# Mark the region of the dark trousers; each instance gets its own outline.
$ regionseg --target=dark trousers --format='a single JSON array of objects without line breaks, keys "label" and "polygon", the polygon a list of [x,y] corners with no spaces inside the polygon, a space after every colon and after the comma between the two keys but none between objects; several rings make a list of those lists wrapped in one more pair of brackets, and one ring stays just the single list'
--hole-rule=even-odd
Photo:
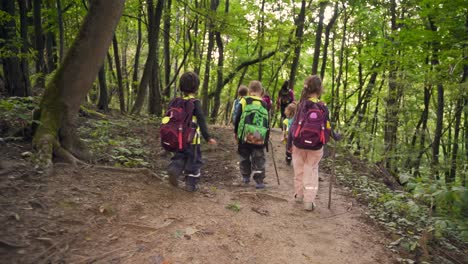
[{"label": "dark trousers", "polygon": [[290,163],[292,159],[292,153],[288,152],[289,151],[284,152],[286,153],[286,162]]},{"label": "dark trousers", "polygon": [[258,183],[262,183],[265,176],[265,157],[264,148],[256,146],[249,144],[238,144],[238,153],[240,157],[240,172],[244,178],[250,178],[251,173],[255,174],[253,176],[254,180]]},{"label": "dark trousers", "polygon": [[183,172],[185,176],[188,176],[198,178],[200,177],[200,170],[203,164],[200,146],[199,144],[194,145],[190,145],[190,147],[183,151],[175,153],[171,160],[170,165],[169,163],[168,170],[169,170],[176,175],[181,175]]}]

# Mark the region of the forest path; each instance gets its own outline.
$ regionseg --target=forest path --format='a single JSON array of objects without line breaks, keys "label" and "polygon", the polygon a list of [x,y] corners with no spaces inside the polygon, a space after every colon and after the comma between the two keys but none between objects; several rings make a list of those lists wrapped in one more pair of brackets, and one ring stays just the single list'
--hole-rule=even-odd
[{"label": "forest path", "polygon": [[[58,167],[55,175],[36,183],[35,191],[24,194],[28,197],[31,209],[21,214],[22,225],[16,225],[18,237],[9,240],[24,241],[30,246],[6,252],[7,263],[57,263],[62,261],[66,263],[321,263],[395,263],[395,258],[385,246],[389,242],[378,228],[369,223],[362,208],[339,187],[333,189],[332,210],[327,210],[329,175],[321,174],[324,179],[320,184],[316,211],[304,212],[302,206],[293,202],[293,170],[284,162],[284,146],[280,141],[281,131],[273,131],[272,137],[281,185],[277,186],[271,153],[267,151],[267,189],[262,191],[256,191],[253,184],[248,187],[231,187],[229,181],[221,182],[212,181],[217,177],[238,176],[236,147],[229,131],[220,127],[214,131],[220,145],[206,148],[204,154],[205,166],[202,172],[207,175],[201,192],[189,193],[171,186],[167,182],[139,173],[108,171],[91,167],[84,168]],[[158,163],[162,169],[167,162],[166,158]],[[162,170],[158,169],[155,173],[162,174]],[[157,144],[152,139],[148,144]],[[30,226],[30,230],[25,231],[25,226]],[[16,221],[9,218],[9,224]]]}]

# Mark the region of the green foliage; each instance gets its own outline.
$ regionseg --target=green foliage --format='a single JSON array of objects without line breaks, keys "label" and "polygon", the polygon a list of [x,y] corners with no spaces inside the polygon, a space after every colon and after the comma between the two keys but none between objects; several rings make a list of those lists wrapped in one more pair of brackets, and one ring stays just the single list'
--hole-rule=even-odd
[{"label": "green foliage", "polygon": [[[356,171],[351,168],[352,164],[348,163],[344,166],[336,166],[337,180],[351,190],[352,194],[360,201],[367,204],[369,209],[366,213],[369,217],[397,235],[398,239],[390,244],[391,248],[399,247],[411,252],[417,250],[421,247],[420,240],[423,233],[433,233],[435,238],[446,243],[444,238],[448,235],[456,237],[466,242],[468,241],[467,223],[466,218],[467,192],[466,188],[454,187],[449,188],[439,182],[424,182],[407,174],[400,174],[400,181],[405,184],[406,190],[400,190],[393,191],[384,184],[362,170]],[[329,160],[325,160],[326,165],[330,166]]]},{"label": "green foliage", "polygon": [[241,207],[239,202],[233,202],[235,203],[228,204],[226,207],[226,209],[236,212],[238,212],[243,208]]},{"label": "green foliage", "polygon": [[31,97],[9,97],[11,98],[0,99],[0,122],[2,125],[3,129],[0,129],[0,135],[4,134],[9,137],[11,132],[21,131],[30,127],[33,123],[37,123],[40,121],[32,121],[32,113],[34,109],[38,107],[37,98]]},{"label": "green foliage", "polygon": [[84,140],[87,144],[98,160],[118,166],[131,167],[147,167],[150,165],[147,161],[150,151],[147,146],[143,144],[142,139],[137,137],[135,138],[130,136],[130,128],[135,127],[142,126],[147,119],[136,121],[130,119],[114,120],[98,120],[88,119],[85,125],[79,128],[80,133]]}]

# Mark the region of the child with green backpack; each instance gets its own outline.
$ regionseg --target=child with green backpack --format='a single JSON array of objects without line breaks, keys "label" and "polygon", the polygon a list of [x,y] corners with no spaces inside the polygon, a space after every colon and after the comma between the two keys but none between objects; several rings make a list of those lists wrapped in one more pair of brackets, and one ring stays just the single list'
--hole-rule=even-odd
[{"label": "child with green backpack", "polygon": [[263,90],[261,82],[257,81],[251,81],[249,85],[249,95],[240,100],[240,106],[234,114],[234,131],[238,144],[238,151],[240,158],[240,170],[242,177],[242,184],[249,185],[251,173],[256,183],[256,189],[261,189],[265,188],[264,180],[265,176],[265,157],[264,148],[268,145],[269,129],[269,122],[267,106],[265,102],[261,98]]}]

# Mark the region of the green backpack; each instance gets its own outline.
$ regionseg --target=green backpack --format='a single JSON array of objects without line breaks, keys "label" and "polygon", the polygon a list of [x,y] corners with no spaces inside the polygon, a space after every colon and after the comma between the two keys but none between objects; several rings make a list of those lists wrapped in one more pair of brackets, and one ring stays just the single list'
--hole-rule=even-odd
[{"label": "green backpack", "polygon": [[[243,97],[246,101],[240,120],[238,128],[238,138],[241,143],[246,143],[256,145],[263,145],[267,144],[269,131],[269,117],[267,109],[261,104],[261,100],[250,97]],[[254,104],[253,101],[259,101],[260,104]]]}]

